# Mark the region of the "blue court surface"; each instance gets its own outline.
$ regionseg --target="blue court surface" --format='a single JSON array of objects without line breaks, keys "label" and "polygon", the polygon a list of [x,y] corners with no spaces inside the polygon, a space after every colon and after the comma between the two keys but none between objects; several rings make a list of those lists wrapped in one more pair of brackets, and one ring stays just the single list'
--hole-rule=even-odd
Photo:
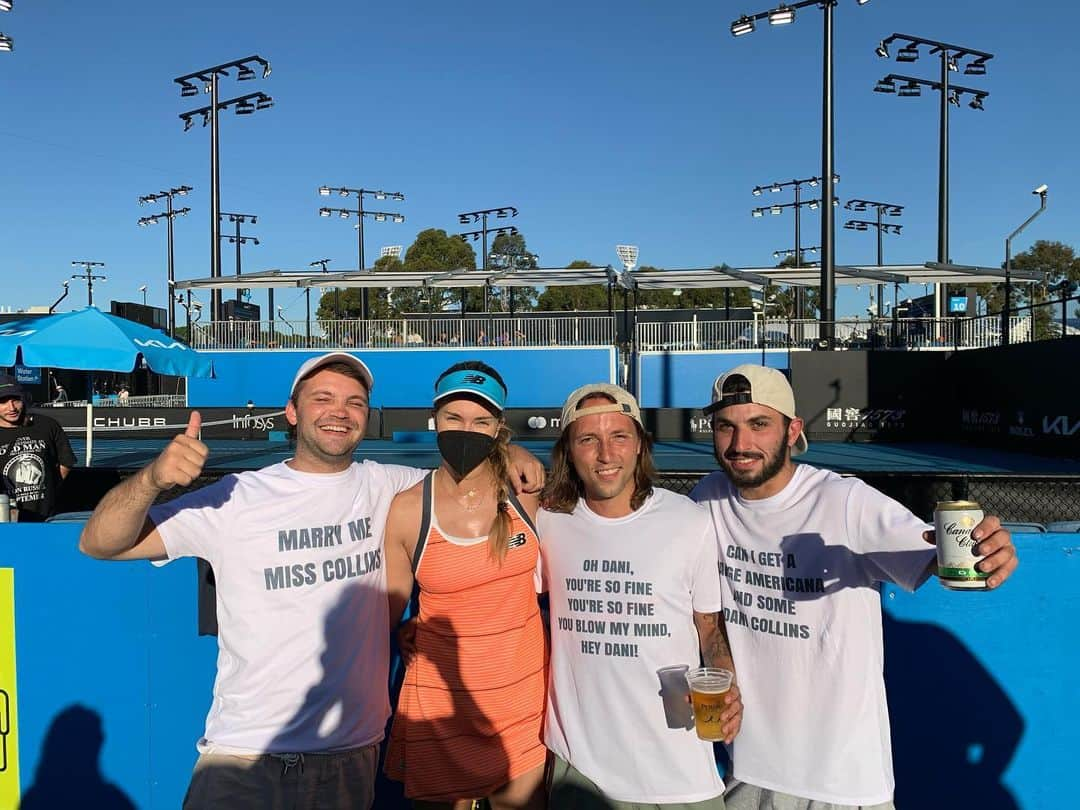
[{"label": "blue court surface", "polygon": [[[811,442],[809,451],[798,460],[841,473],[873,473],[884,474],[949,473],[1032,476],[1080,476],[1080,459],[1062,459],[955,444],[930,443],[880,444],[870,443]],[[212,452],[206,469],[221,472],[255,469],[290,458],[292,453],[288,444],[260,441],[216,440],[208,442]],[[355,458],[426,468],[437,467],[440,460],[432,437],[430,441],[396,442],[385,440],[365,440],[358,449]],[[167,443],[163,440],[100,440],[93,443],[92,467],[132,469],[146,465]],[[718,468],[710,444],[691,442],[664,442],[656,444],[654,451],[657,466],[664,473],[706,473]],[[546,464],[549,460],[552,443],[545,441],[521,441],[520,445],[533,453]],[[72,445],[81,467],[85,462],[85,440],[72,440]]]}]

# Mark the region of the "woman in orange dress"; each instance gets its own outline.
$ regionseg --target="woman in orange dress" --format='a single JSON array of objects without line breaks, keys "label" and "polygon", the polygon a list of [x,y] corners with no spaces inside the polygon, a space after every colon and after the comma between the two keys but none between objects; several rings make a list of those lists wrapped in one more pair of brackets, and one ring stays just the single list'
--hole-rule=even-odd
[{"label": "woman in orange dress", "polygon": [[471,360],[451,367],[436,382],[434,418],[442,464],[421,483],[397,496],[390,511],[385,540],[392,623],[398,621],[416,582],[420,591],[414,651],[407,667],[386,754],[386,775],[405,784],[405,794],[417,808],[468,809],[474,799],[487,798],[493,810],[544,808],[543,774],[546,752],[542,739],[546,681],[547,645],[534,585],[539,550],[534,523],[537,506],[536,496],[515,496],[509,484],[507,456],[509,433],[502,418],[507,392],[501,376],[488,365]]}]

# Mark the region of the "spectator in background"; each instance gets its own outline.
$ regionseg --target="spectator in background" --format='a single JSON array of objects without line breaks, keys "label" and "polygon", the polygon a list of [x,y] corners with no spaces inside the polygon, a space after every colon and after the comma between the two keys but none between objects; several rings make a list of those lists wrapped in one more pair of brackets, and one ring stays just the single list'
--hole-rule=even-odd
[{"label": "spectator in background", "polygon": [[121,406],[127,406],[129,403],[130,394],[126,386],[121,386],[117,396],[118,404]]},{"label": "spectator in background", "polygon": [[0,482],[11,499],[12,507],[18,509],[17,522],[42,522],[53,514],[60,485],[76,462],[69,442],[61,426],[53,418],[28,413],[25,391],[15,378],[7,375],[0,376]]},{"label": "spectator in background", "polygon": [[56,392],[53,401],[55,403],[66,403],[68,400],[68,396],[64,387],[54,379],[53,382]]}]

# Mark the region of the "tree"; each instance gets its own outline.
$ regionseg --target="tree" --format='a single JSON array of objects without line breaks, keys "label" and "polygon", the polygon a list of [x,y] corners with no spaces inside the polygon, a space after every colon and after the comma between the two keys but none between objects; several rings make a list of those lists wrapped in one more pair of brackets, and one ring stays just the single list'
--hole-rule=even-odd
[{"label": "tree", "polygon": [[[547,287],[537,300],[536,309],[542,311],[583,311],[608,309],[608,285],[591,284],[572,286],[555,286]],[[567,267],[571,269],[582,269],[595,268],[596,266],[586,260],[574,260]]]},{"label": "tree", "polygon": [[[686,309],[718,309],[728,307],[750,307],[750,292],[748,288],[709,287],[698,288],[643,290],[639,293],[639,304],[644,308],[671,309],[679,310]],[[640,271],[654,271],[664,269],[643,265]],[[730,268],[725,264],[712,268],[718,270]]]},{"label": "tree", "polygon": [[[797,287],[792,286],[779,289],[772,298],[776,305],[774,312],[782,317],[789,318],[794,316]],[[820,287],[803,287],[803,317],[808,319],[817,317],[820,311]],[[795,256],[786,256],[776,267],[781,268],[796,268]]]},{"label": "tree", "polygon": [[[399,316],[401,312],[399,305],[402,291],[411,288],[397,288],[382,287],[369,289],[369,311],[371,319],[391,319]],[[381,256],[374,264],[375,273],[386,272],[402,272],[403,264],[400,258],[395,256]]]},{"label": "tree", "polygon": [[[406,251],[401,269],[406,272],[418,272],[426,275],[461,270],[471,270],[476,268],[476,256],[472,247],[458,237],[449,235],[443,229],[428,229],[418,234],[415,241]],[[429,304],[422,288],[398,288],[394,295],[394,310],[401,313],[426,311]],[[460,300],[458,290],[432,288],[427,291],[434,298],[430,303],[434,311],[442,311],[451,304]]]},{"label": "tree", "polygon": [[320,295],[315,315],[318,321],[330,321],[335,320],[335,313],[338,320],[359,319],[362,315],[362,307],[361,290],[357,288],[325,288],[324,292]]},{"label": "tree", "polygon": [[[492,270],[535,269],[537,265],[536,256],[528,251],[524,237],[520,232],[513,234],[503,233],[496,235],[490,247],[487,269]],[[509,291],[513,289],[515,311],[527,311],[535,308],[539,290],[534,287],[503,287],[495,286],[490,290],[488,298],[488,308],[495,312],[504,312],[509,310]],[[469,312],[479,312],[483,310],[484,298],[483,288],[470,288],[467,298]]]},{"label": "tree", "polygon": [[[1012,281],[1011,308],[1035,305],[1051,300],[1060,300],[1062,283],[1070,296],[1075,291],[1080,279],[1080,259],[1072,247],[1060,241],[1037,240],[1031,248],[1011,258],[1012,270],[1031,271],[1043,274],[1044,280],[1037,283]],[[975,285],[976,293],[985,301],[988,315],[1000,313],[1004,308],[1004,283]],[[1050,306],[1037,306],[1032,311],[1036,339],[1044,339],[1057,331],[1051,325],[1053,318]]]}]

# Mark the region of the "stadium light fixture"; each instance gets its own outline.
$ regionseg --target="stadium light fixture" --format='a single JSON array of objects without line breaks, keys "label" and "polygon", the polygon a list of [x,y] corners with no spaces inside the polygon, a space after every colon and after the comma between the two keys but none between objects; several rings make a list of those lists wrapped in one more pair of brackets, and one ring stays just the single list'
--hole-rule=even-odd
[{"label": "stadium light fixture", "polygon": [[[405,196],[400,192],[389,192],[379,189],[356,188],[343,186],[334,188],[324,184],[318,188],[318,195],[325,196],[336,194],[341,197],[356,196],[356,207],[347,209],[339,208],[319,208],[319,215],[327,217],[336,212],[342,220],[357,217],[357,224],[353,226],[357,231],[357,258],[359,271],[366,271],[364,219],[370,217],[377,222],[385,222],[389,220],[396,223],[404,223],[405,217],[398,213],[392,212],[365,210],[364,205],[364,198],[369,197],[379,200],[391,199],[404,202]],[[364,321],[368,320],[370,315],[369,292],[368,288],[360,288],[361,316]],[[339,296],[339,292],[335,289],[335,297]]]},{"label": "stadium light fixture", "polygon": [[[202,115],[203,125],[210,125],[210,272],[212,279],[221,277],[221,239],[220,224],[221,216],[219,127],[218,122],[219,112],[232,107],[237,115],[246,116],[273,106],[273,99],[261,91],[223,101],[219,100],[219,83],[221,79],[235,76],[237,80],[245,81],[255,78],[255,67],[261,67],[263,79],[270,75],[270,62],[257,54],[196,71],[173,79],[179,86],[181,98],[188,98],[198,94],[198,85],[202,84],[210,97],[210,105],[179,114],[186,132],[192,128],[194,115]],[[211,321],[220,321],[223,316],[221,290],[213,289],[210,293]]]}]

